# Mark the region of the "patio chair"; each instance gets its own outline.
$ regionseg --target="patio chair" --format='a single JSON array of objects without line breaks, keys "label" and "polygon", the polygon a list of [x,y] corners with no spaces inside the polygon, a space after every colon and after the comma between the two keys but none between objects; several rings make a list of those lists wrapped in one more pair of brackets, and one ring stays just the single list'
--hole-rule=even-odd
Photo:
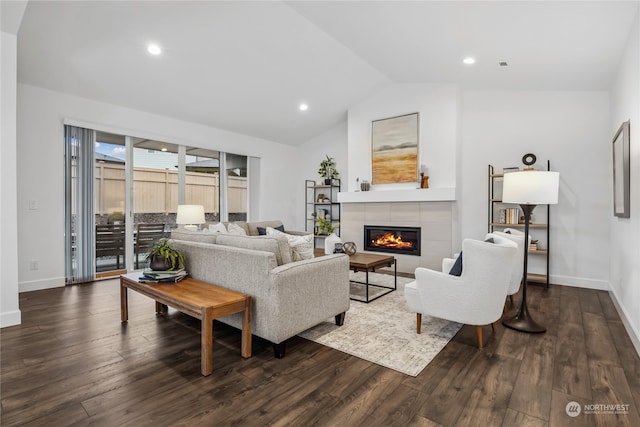
[{"label": "patio chair", "polygon": [[135,268],[140,269],[139,262],[140,264],[139,258],[140,254],[147,254],[151,248],[155,245],[157,241],[164,237],[165,224],[153,224],[139,223],[137,226],[136,240],[134,249],[135,257]]},{"label": "patio chair", "polygon": [[97,262],[98,258],[107,257],[115,257],[116,263],[116,269],[120,270],[120,257],[122,257],[124,262],[125,229],[125,224],[108,224],[106,225],[96,225],[96,239],[95,237],[96,250],[95,254],[96,258],[96,268],[98,267]]}]

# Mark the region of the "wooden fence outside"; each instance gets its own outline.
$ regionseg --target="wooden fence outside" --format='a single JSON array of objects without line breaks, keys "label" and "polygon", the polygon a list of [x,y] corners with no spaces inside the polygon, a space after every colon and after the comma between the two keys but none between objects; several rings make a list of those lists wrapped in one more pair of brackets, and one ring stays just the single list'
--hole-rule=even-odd
[{"label": "wooden fence outside", "polygon": [[[134,208],[134,213],[175,213],[178,205],[178,171],[143,168],[134,168],[134,180],[133,184]],[[95,214],[110,214],[116,212],[124,212],[125,172],[123,165],[104,163],[96,163],[95,170]],[[207,213],[219,213],[219,178],[218,173],[212,174],[196,172],[186,172],[186,203],[203,205]],[[247,212],[247,178],[228,176],[228,194],[229,212]]]}]

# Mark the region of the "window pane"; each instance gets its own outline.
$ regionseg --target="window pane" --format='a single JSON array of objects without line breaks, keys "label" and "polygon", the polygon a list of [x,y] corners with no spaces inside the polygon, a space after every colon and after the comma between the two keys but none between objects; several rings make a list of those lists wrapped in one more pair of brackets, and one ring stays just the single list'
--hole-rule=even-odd
[{"label": "window pane", "polygon": [[248,195],[247,166],[247,156],[238,155],[226,153],[226,161],[228,188],[228,209],[230,221],[247,221],[247,199]]},{"label": "window pane", "polygon": [[178,199],[178,146],[160,141],[137,138],[133,138],[133,205],[134,219],[133,223],[134,243],[134,269],[146,267],[145,259],[149,251],[154,244],[163,237],[167,236],[170,229],[175,228],[176,210]]},{"label": "window pane", "polygon": [[125,166],[126,152],[124,136],[97,131],[95,149],[95,172],[94,181],[96,240],[96,273],[102,273],[101,277],[112,271],[119,271],[125,268],[125,203]]},{"label": "window pane", "polygon": [[220,193],[219,189],[220,181],[219,177],[220,163],[220,154],[218,151],[203,149],[192,147],[186,147],[186,172],[185,176],[186,186],[185,202],[188,204],[203,205],[205,209],[205,218],[207,222],[216,222],[220,221]]}]

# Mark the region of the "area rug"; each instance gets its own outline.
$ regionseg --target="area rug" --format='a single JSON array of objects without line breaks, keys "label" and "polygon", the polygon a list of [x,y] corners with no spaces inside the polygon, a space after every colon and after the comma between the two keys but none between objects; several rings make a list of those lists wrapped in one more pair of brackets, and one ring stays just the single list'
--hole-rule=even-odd
[{"label": "area rug", "polygon": [[[404,295],[404,285],[413,279],[398,277],[398,289],[368,304],[352,300],[343,327],[336,326],[334,318],[328,319],[324,322],[299,334],[299,336],[411,376],[417,376],[461,328],[461,324],[423,315],[422,332],[419,336],[416,332],[416,315],[408,310]],[[370,283],[376,283],[393,287],[393,276],[370,272]],[[364,273],[351,273],[351,280],[364,281]]]}]

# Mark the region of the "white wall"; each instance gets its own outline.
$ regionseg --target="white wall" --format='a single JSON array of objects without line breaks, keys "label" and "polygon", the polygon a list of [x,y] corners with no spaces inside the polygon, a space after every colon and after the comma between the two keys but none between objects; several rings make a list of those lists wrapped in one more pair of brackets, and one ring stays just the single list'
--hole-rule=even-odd
[{"label": "white wall", "polygon": [[[611,208],[608,214],[611,244],[608,258],[610,266],[610,278],[611,290],[621,316],[639,354],[640,352],[640,266],[639,262],[640,258],[640,12],[638,12],[633,29],[628,40],[624,56],[618,68],[618,73],[612,88],[611,105],[611,120],[609,130],[610,141],[622,122],[630,119],[631,185],[630,218],[618,218],[613,216]],[[610,167],[608,179],[612,177],[612,167]]]},{"label": "white wall", "polygon": [[305,179],[318,181],[322,179],[317,173],[321,161],[325,159],[327,155],[335,159],[336,167],[342,181],[343,192],[346,184],[348,166],[347,155],[347,122],[345,120],[322,134],[306,142],[299,147],[299,152],[296,163],[299,178],[296,184],[296,192],[294,196],[298,207],[296,210],[296,220],[291,229],[298,230],[304,230],[305,224]]},{"label": "white wall", "polygon": [[[236,153],[260,157],[260,172],[259,219],[281,219],[286,223],[293,223],[300,206],[288,195],[301,190],[287,165],[295,165],[297,150],[290,146],[152,114],[19,84],[18,89],[18,146],[17,153],[18,183],[18,232],[20,239],[18,246],[18,274],[21,291],[46,288],[64,285],[64,257],[63,226],[64,217],[63,132],[63,120],[68,119],[107,131]],[[39,269],[35,271],[29,270],[30,260],[39,260]],[[41,208],[37,210],[28,210],[30,200],[36,200]]]},{"label": "white wall", "polygon": [[[561,171],[560,203],[552,208],[551,227],[551,281],[555,283],[599,289],[608,289],[609,271],[608,253],[610,245],[606,225],[609,221],[611,204],[609,166],[609,94],[605,92],[465,91],[461,92],[453,85],[403,85],[392,85],[352,107],[348,114],[348,182],[350,191],[355,190],[355,178],[370,179],[371,120],[420,111],[420,161],[429,167],[431,187],[457,187],[458,199],[455,204],[453,229],[454,251],[459,250],[461,237],[481,237],[487,232],[487,165],[492,164],[500,168],[508,166],[522,166],[521,157],[529,151],[537,155],[540,165],[549,158],[553,170]],[[531,260],[531,271],[544,271],[543,258]]]},{"label": "white wall", "polygon": [[1,96],[0,115],[1,119],[0,150],[0,190],[1,194],[0,203],[0,327],[16,325],[21,323],[21,315],[18,302],[18,259],[17,250],[18,242],[16,226],[17,218],[16,204],[17,192],[16,137],[17,36],[3,31],[0,34],[0,90]]},{"label": "white wall", "polygon": [[[394,84],[371,96],[349,109],[348,116],[348,191],[355,191],[356,178],[371,180],[371,121],[380,119],[419,112],[419,165],[425,164],[429,171],[429,187],[456,187],[456,147],[458,135],[457,121],[459,93],[456,85],[428,84]],[[416,183],[402,184],[390,184],[379,186],[372,186],[373,191],[388,188],[417,188],[417,179]]]},{"label": "white wall", "polygon": [[[610,242],[607,227],[610,217],[611,204],[609,126],[609,97],[607,92],[591,92],[469,91],[463,93],[462,186],[462,198],[465,207],[460,211],[462,236],[482,237],[487,230],[487,169],[489,163],[499,168],[513,166],[523,167],[521,159],[525,153],[534,153],[538,160],[535,166],[546,167],[546,159],[550,160],[552,170],[560,172],[559,204],[551,208],[550,274],[552,283],[608,290],[608,257]],[[530,272],[544,272],[543,259],[531,257]]]}]

